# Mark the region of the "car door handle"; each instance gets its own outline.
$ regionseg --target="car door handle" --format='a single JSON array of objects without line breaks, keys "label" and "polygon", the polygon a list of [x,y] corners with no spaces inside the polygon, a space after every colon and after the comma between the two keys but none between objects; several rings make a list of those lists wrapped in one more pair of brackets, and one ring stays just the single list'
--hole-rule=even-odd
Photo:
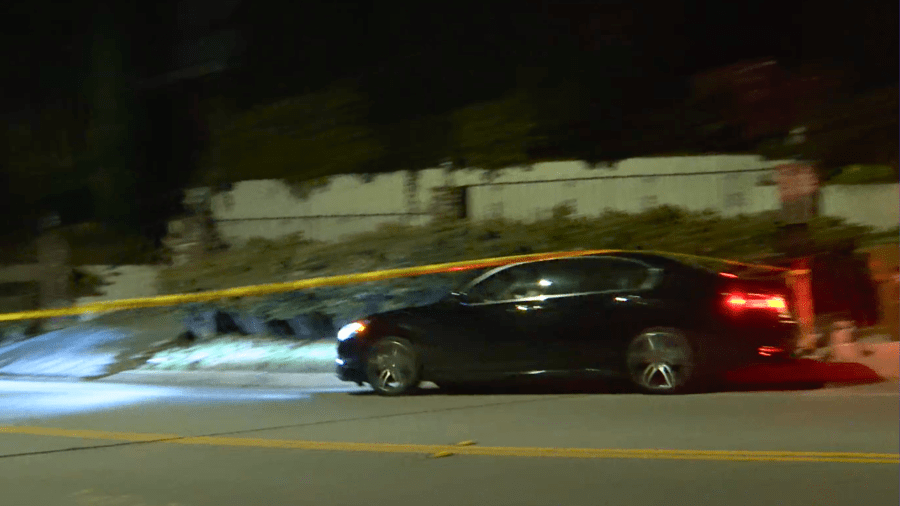
[{"label": "car door handle", "polygon": [[543,309],[544,306],[536,303],[526,302],[521,302],[523,303],[518,303],[508,309],[508,311],[514,313],[518,314],[527,313]]}]

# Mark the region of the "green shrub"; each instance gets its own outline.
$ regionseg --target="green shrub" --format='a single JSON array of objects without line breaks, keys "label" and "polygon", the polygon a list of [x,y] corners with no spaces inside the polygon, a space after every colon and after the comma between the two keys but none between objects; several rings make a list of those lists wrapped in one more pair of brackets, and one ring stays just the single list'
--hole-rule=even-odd
[{"label": "green shrub", "polygon": [[[167,269],[161,277],[161,286],[169,293],[230,287],[340,274],[519,254],[581,249],[610,249],[663,251],[751,261],[771,256],[778,219],[777,212],[725,217],[710,211],[694,212],[672,207],[662,207],[635,214],[611,211],[596,217],[579,217],[563,211],[552,217],[528,223],[496,219],[477,222],[444,222],[418,227],[399,224],[390,225],[334,243],[305,241],[296,237],[248,242],[246,246],[212,254],[201,264]],[[851,237],[862,243],[877,239],[888,240],[891,234],[871,232],[868,228],[847,224],[842,220],[824,217],[813,221],[809,227],[815,241],[825,243]]]},{"label": "green shrub", "polygon": [[847,185],[860,184],[898,183],[898,173],[896,168],[886,165],[851,165],[841,169],[839,173],[831,178],[828,182],[830,184],[843,184]]},{"label": "green shrub", "polygon": [[106,284],[101,277],[82,269],[76,268],[72,270],[72,275],[70,278],[70,289],[74,298],[103,295],[98,289]]}]

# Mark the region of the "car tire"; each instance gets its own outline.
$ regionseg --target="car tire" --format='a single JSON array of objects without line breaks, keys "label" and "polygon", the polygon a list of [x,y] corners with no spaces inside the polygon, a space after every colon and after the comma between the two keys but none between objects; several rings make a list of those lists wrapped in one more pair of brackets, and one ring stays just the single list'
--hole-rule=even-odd
[{"label": "car tire", "polygon": [[675,328],[655,327],[644,330],[629,342],[626,352],[626,369],[631,383],[641,392],[647,394],[668,395],[688,393],[699,388],[700,369],[696,344],[689,334]]},{"label": "car tire", "polygon": [[370,385],[378,395],[387,396],[399,396],[408,394],[417,389],[421,381],[421,361],[414,347],[408,340],[398,337],[387,337],[376,342],[371,349],[367,363],[367,378]]}]

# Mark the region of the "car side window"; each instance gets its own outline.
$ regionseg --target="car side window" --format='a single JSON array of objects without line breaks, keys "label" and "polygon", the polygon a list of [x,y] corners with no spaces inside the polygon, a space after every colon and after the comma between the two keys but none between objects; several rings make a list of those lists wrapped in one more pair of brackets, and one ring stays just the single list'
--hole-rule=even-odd
[{"label": "car side window", "polygon": [[493,302],[513,299],[515,293],[522,291],[524,286],[528,284],[529,280],[534,281],[537,275],[534,269],[529,264],[504,269],[481,281],[469,289],[467,296],[473,302]]},{"label": "car side window", "polygon": [[577,291],[577,273],[572,272],[571,268],[563,263],[556,261],[524,264],[505,269],[482,281],[470,289],[468,295],[471,302],[494,302],[524,299],[544,296],[569,294]]},{"label": "car side window", "polygon": [[549,296],[556,295],[564,295],[576,293],[580,291],[580,286],[579,273],[574,269],[571,261],[567,260],[552,260],[539,264],[539,278],[536,283],[537,287],[540,291],[536,296],[543,295]]},{"label": "car side window", "polygon": [[577,270],[580,271],[580,292],[594,292],[644,289],[652,288],[653,279],[652,272],[646,265],[632,260],[613,258],[584,258],[579,260]]}]

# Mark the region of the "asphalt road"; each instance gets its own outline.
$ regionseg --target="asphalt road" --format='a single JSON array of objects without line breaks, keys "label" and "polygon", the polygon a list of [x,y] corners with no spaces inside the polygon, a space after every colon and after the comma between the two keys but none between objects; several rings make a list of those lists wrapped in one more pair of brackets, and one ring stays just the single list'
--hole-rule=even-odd
[{"label": "asphalt road", "polygon": [[672,397],[585,393],[446,395],[435,392],[392,400],[359,393],[140,386],[103,383],[0,381],[0,504],[12,506],[97,505],[121,506],[426,504],[431,505],[700,505],[897,505],[898,495],[898,413],[900,402],[896,383],[796,392],[741,392]]}]

